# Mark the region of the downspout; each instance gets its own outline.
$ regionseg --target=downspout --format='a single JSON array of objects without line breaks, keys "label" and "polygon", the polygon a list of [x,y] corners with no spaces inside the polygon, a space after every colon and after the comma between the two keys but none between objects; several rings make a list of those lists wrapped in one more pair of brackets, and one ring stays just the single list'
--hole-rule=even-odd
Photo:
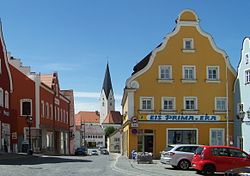
[{"label": "downspout", "polygon": [[[228,105],[229,102],[228,97],[229,99],[228,84],[228,77],[227,64],[225,64],[226,66],[226,102],[227,106],[226,113],[226,145],[229,146],[229,109],[228,111],[229,107],[229,103]],[[225,58],[228,59],[228,57]]]}]

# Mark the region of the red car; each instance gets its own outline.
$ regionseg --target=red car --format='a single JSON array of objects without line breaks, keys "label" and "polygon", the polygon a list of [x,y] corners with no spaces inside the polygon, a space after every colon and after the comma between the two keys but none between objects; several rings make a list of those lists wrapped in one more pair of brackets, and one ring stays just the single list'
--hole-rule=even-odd
[{"label": "red car", "polygon": [[197,172],[205,175],[209,175],[214,173],[215,172],[225,172],[225,171],[230,169],[237,168],[245,166],[250,166],[250,157],[247,153],[240,149],[235,147],[223,146],[202,146],[197,148],[193,157],[192,162],[192,166]]}]

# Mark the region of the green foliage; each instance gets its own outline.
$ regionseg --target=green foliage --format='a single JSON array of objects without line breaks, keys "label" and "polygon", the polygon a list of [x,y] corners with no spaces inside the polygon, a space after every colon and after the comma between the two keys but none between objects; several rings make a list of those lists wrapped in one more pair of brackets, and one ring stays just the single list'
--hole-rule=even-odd
[{"label": "green foliage", "polygon": [[113,133],[116,129],[112,126],[108,127],[106,127],[104,131],[105,131],[105,136],[108,136]]}]

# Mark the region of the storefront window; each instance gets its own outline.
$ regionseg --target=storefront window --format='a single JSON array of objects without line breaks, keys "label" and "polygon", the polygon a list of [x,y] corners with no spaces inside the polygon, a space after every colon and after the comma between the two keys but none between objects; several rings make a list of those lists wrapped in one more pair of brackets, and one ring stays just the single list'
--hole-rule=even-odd
[{"label": "storefront window", "polygon": [[168,130],[168,144],[196,144],[197,134],[196,130]]}]

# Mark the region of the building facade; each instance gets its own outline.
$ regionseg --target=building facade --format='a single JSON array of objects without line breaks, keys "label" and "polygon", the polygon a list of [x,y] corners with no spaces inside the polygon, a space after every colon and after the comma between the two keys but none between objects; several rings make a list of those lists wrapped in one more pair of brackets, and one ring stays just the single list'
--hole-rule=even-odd
[{"label": "building facade", "polygon": [[31,128],[31,145],[34,152],[40,152],[62,154],[69,154],[69,122],[70,100],[60,93],[59,84],[57,73],[43,75],[30,72],[30,67],[23,66],[20,59],[17,59],[9,55],[9,60],[12,76],[13,74],[13,92],[11,96],[11,105],[16,113],[13,121],[16,132],[16,140],[12,141],[18,145],[14,151],[25,152],[29,143],[29,122],[26,120],[32,118]]},{"label": "building facade", "polygon": [[65,96],[70,100],[70,110],[69,119],[70,131],[69,135],[70,141],[70,149],[69,153],[72,154],[74,154],[76,148],[75,143],[75,133],[76,129],[75,122],[75,118],[74,114],[75,116],[74,101],[74,94],[72,89],[68,90],[61,90],[61,93]]},{"label": "building facade", "polygon": [[155,157],[159,157],[159,153],[169,144],[194,144],[217,145],[228,145],[233,143],[233,84],[236,74],[229,62],[228,57],[224,51],[219,49],[215,44],[211,36],[200,29],[198,16],[191,10],[185,10],[181,12],[176,21],[176,26],[172,32],[165,37],[163,42],[158,46],[136,65],[132,74],[127,80],[122,101],[123,125],[123,154],[129,156],[132,150],[147,152],[152,152]]},{"label": "building facade", "polygon": [[0,22],[0,151],[10,152],[14,146],[14,148],[16,148],[15,139],[12,138],[12,134],[15,135],[16,133],[13,127],[13,120],[15,113],[15,112],[11,107],[11,101],[10,97],[13,90],[12,78],[9,65],[8,62],[7,52],[4,41],[2,27],[1,20]]},{"label": "building facade", "polygon": [[250,139],[249,135],[250,131],[250,94],[249,96],[248,92],[250,89],[250,67],[249,63],[250,53],[250,38],[245,38],[243,42],[241,53],[241,58],[238,67],[238,73],[237,78],[235,82],[235,87],[234,91],[235,95],[234,108],[235,115],[234,132],[234,136],[235,146],[241,148],[247,152],[250,153]]},{"label": "building facade", "polygon": [[122,145],[122,133],[120,129],[117,129],[115,132],[110,135],[107,139],[107,148],[109,152],[117,153],[121,153]]},{"label": "building facade", "polygon": [[101,125],[100,124],[100,115],[98,111],[93,111],[95,112],[89,111],[79,111],[75,116],[76,131],[75,135],[76,147],[85,146],[86,146],[89,148],[93,148],[105,145],[105,134],[103,129]]}]

